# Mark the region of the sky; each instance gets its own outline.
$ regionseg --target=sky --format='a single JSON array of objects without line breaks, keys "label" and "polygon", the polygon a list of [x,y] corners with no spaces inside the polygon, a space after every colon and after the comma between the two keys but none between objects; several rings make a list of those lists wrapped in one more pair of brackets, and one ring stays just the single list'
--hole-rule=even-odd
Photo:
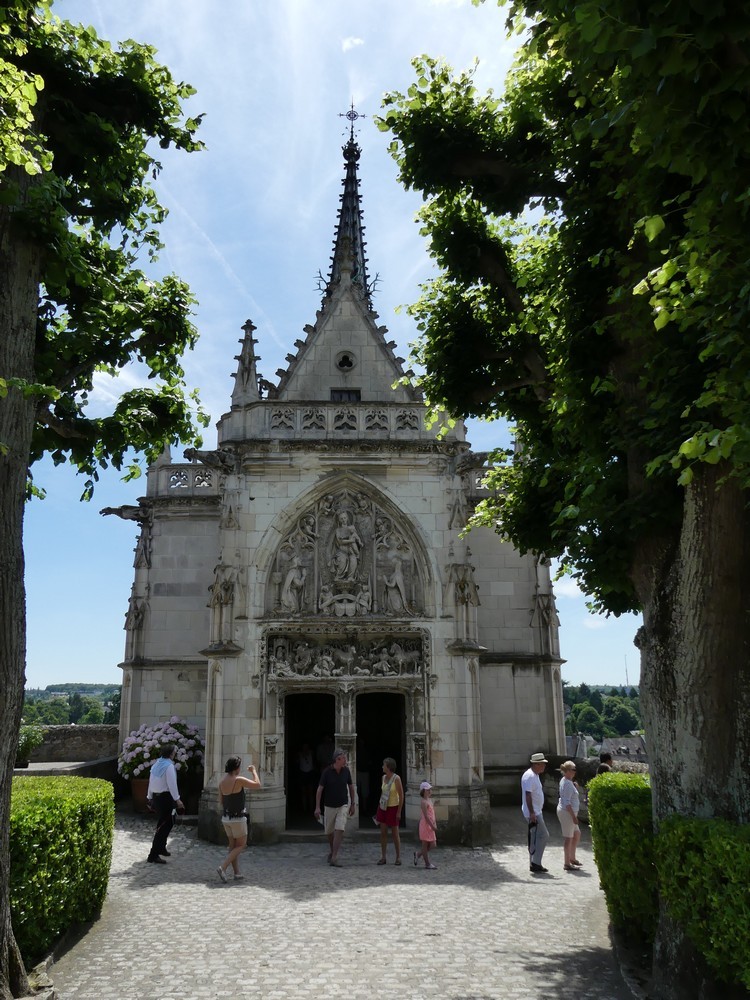
[{"label": "sky", "polygon": [[[415,77],[410,59],[421,53],[444,57],[456,70],[469,69],[477,58],[476,85],[500,93],[517,42],[506,39],[503,13],[491,0],[477,8],[467,0],[277,0],[127,0],[60,0],[53,8],[58,16],[89,25],[112,43],[130,38],[153,46],[176,79],[189,82],[198,91],[185,105],[189,115],[205,114],[199,136],[208,148],[193,154],[158,151],[164,168],[155,183],[160,201],[170,212],[161,234],[166,245],[157,268],[187,280],[198,300],[194,318],[201,338],[184,362],[188,385],[197,388],[212,423],[204,434],[204,448],[216,447],[215,423],[229,407],[242,324],[249,318],[257,326],[259,373],[272,381],[321,302],[316,275],[328,271],[343,171],[342,149],[348,125],[343,115],[353,102],[359,112],[360,179],[370,276],[379,275],[374,306],[405,359],[417,331],[401,307],[418,299],[419,285],[434,272],[414,217],[422,201],[398,183],[396,165],[386,150],[391,138],[373,125],[385,92],[406,89]],[[85,479],[45,460],[34,467],[35,481],[47,491],[47,498],[27,505],[25,532],[28,631],[27,687],[44,687],[57,682],[118,683],[124,647],[124,617],[132,581],[136,523],[99,515],[101,507],[135,503],[145,492],[145,479],[125,484],[114,469],[102,474],[91,503],[79,503]],[[570,683],[637,684],[640,662],[632,640],[640,618],[592,616],[573,580],[563,579],[556,585],[564,679]],[[114,380],[97,376],[94,412],[108,412],[117,396],[139,378],[134,369]],[[475,450],[488,450],[507,441],[502,424],[468,421],[468,437]]]}]

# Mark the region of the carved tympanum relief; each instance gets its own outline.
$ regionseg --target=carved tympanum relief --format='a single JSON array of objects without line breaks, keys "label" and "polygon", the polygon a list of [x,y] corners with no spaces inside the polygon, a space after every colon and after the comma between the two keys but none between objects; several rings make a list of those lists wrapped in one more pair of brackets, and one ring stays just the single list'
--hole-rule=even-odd
[{"label": "carved tympanum relief", "polygon": [[323,497],[299,516],[293,528],[279,546],[271,574],[266,606],[267,612],[282,616],[385,617],[414,617],[423,611],[423,590],[412,546],[395,520],[366,495],[345,489]]}]

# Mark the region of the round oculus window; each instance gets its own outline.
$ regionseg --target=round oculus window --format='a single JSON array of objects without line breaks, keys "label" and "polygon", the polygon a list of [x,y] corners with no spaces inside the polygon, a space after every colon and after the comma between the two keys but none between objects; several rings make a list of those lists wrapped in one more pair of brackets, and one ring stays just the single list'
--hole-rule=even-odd
[{"label": "round oculus window", "polygon": [[335,363],[338,370],[344,373],[351,371],[356,365],[356,359],[352,352],[348,351],[342,351],[337,355]]}]

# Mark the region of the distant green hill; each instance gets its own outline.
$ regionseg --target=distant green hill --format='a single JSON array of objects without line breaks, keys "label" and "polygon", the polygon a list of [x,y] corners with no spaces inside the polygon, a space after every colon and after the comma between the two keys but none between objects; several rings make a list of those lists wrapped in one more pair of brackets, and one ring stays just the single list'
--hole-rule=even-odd
[{"label": "distant green hill", "polygon": [[23,722],[51,725],[81,724],[115,724],[119,721],[121,690],[121,685],[66,682],[48,685],[45,689],[27,688],[25,692],[23,716]]}]

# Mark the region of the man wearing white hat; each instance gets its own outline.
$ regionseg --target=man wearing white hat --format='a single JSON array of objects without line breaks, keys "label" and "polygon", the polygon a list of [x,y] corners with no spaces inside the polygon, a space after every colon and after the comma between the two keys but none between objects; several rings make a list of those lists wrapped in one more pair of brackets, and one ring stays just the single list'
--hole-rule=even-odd
[{"label": "man wearing white hat", "polygon": [[522,796],[522,811],[528,825],[528,847],[530,858],[530,872],[537,874],[546,874],[549,870],[542,866],[542,858],[549,836],[542,813],[544,802],[544,793],[540,777],[544,771],[548,762],[543,753],[532,753],[530,760],[530,766],[524,773],[521,780]]}]

